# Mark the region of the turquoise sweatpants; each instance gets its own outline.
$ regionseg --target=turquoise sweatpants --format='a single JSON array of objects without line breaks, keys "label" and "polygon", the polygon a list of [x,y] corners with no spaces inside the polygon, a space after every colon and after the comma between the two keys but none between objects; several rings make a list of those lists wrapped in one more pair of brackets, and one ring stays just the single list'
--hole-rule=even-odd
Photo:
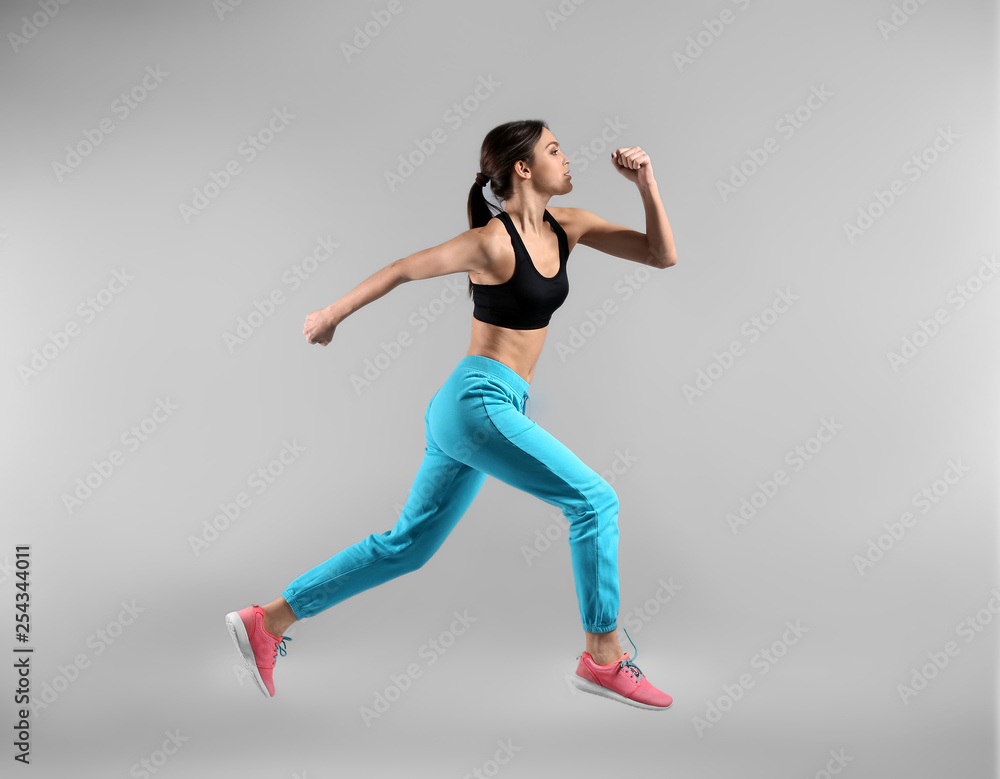
[{"label": "turquoise sweatpants", "polygon": [[583,630],[598,633],[616,630],[619,605],[618,553],[618,496],[609,483],[552,435],[525,414],[529,383],[507,365],[483,355],[465,355],[429,402],[425,416],[425,454],[399,518],[391,530],[368,536],[293,580],[282,594],[298,618],[310,617],[358,593],[423,566],[439,548],[471,504],[488,475],[527,492],[561,509],[569,524],[569,546]]}]

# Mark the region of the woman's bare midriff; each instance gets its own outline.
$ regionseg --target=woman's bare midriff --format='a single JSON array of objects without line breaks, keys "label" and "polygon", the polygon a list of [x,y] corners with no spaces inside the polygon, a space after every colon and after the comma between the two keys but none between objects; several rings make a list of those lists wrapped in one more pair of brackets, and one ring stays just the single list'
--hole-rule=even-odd
[{"label": "woman's bare midriff", "polygon": [[[506,364],[530,384],[535,365],[540,355],[548,328],[525,330],[501,327],[484,322],[473,317],[470,348],[467,354],[485,356]],[[491,220],[489,224],[477,230],[492,237],[491,253],[494,257],[494,264],[489,273],[468,272],[473,283],[498,284],[510,279],[515,271],[516,260],[510,235],[499,220]],[[520,236],[536,267],[543,276],[550,277],[555,275],[560,265],[559,240],[554,228],[548,225],[548,230],[538,238]],[[574,247],[578,239],[571,209],[550,208],[552,215],[560,224],[567,235],[569,252]]]},{"label": "woman's bare midriff", "polygon": [[510,367],[530,384],[534,368],[544,344],[547,327],[533,330],[520,330],[495,326],[472,317],[472,328],[470,348],[466,355],[481,355],[498,361]]}]

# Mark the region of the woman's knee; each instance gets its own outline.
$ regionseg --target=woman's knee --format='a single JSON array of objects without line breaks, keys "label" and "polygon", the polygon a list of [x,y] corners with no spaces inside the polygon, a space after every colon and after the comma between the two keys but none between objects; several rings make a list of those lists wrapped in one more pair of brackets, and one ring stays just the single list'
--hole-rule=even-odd
[{"label": "woman's knee", "polygon": [[425,539],[414,538],[409,532],[401,532],[397,527],[387,533],[379,534],[372,534],[369,539],[377,547],[382,559],[391,558],[394,564],[401,573],[415,571],[422,567],[433,555],[437,548]]},{"label": "woman's knee", "polygon": [[425,539],[410,540],[396,551],[397,563],[404,572],[412,572],[420,569],[433,557],[439,546]]},{"label": "woman's knee", "polygon": [[618,517],[619,501],[617,493],[611,485],[596,473],[594,481],[580,492],[580,499],[564,509],[568,520],[573,524],[582,521],[595,523],[598,519],[616,522]]},{"label": "woman's knee", "polygon": [[619,505],[619,499],[616,490],[602,477],[592,499],[597,510],[601,513],[607,514],[612,519],[617,520]]}]

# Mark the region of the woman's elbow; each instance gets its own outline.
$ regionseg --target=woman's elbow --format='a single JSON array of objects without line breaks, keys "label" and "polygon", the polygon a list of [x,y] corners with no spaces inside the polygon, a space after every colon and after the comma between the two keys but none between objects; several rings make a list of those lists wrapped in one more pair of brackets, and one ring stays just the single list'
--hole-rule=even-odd
[{"label": "woman's elbow", "polygon": [[398,259],[386,266],[386,270],[390,275],[395,286],[415,279],[419,277],[418,269],[413,260],[413,254],[407,257]]}]

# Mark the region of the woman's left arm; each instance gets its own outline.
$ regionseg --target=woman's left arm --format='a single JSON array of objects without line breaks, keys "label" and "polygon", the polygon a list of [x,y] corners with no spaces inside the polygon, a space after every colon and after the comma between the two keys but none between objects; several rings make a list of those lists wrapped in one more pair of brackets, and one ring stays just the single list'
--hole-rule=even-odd
[{"label": "woman's left arm", "polygon": [[644,205],[646,217],[646,234],[624,226],[612,223],[585,209],[568,209],[573,215],[579,243],[610,255],[630,260],[653,267],[666,268],[676,264],[677,256],[672,233],[658,190],[648,155],[638,147],[625,147],[612,152],[612,163],[618,171],[638,187]]},{"label": "woman's left arm", "polygon": [[644,206],[646,218],[646,233],[650,250],[666,268],[677,263],[677,256],[672,233],[658,190],[649,155],[638,146],[620,148],[613,152],[611,159],[616,169],[629,180],[637,185]]}]

